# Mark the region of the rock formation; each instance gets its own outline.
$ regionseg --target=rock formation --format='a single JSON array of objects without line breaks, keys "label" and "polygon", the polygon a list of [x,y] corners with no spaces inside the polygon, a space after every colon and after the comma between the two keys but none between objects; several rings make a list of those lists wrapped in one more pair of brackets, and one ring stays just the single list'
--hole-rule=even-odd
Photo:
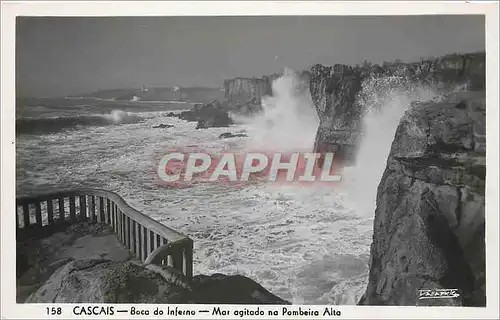
[{"label": "rock formation", "polygon": [[197,121],[198,123],[196,129],[208,128],[213,127],[227,127],[233,123],[228,113],[221,104],[221,103],[216,100],[204,105],[198,104],[194,106],[191,110],[184,111],[177,115],[180,119],[188,121]]},{"label": "rock formation", "polygon": [[[366,109],[365,103],[372,103],[371,99],[363,89],[363,85],[367,80],[380,78],[395,79],[396,86],[413,86],[417,84],[432,84],[444,91],[451,87],[459,84],[475,90],[484,89],[485,83],[485,52],[476,54],[450,55],[437,59],[411,63],[387,63],[382,66],[376,66],[367,65],[354,67],[343,65],[326,66],[316,65],[311,68],[310,79],[310,89],[312,98],[317,110],[320,121],[315,144],[315,151],[320,152],[335,151],[339,157],[344,158],[346,162],[354,161],[357,146],[362,134],[361,118]],[[390,86],[392,81],[386,81]]]},{"label": "rock formation", "polygon": [[229,276],[217,274],[211,276],[199,275],[189,280],[173,268],[153,265],[144,266],[132,261],[122,262],[98,259],[72,261],[59,268],[37,291],[28,298],[27,302],[32,303],[147,303],[170,304],[187,304],[191,303],[206,304],[218,303],[239,304],[289,304],[288,302],[277,297],[252,280],[243,276]]},{"label": "rock formation", "polygon": [[262,111],[261,102],[262,97],[272,95],[272,85],[273,81],[281,76],[280,73],[266,76],[250,78],[238,78],[226,80],[224,82],[225,97],[224,104],[229,112],[234,113],[239,115],[250,116],[254,115],[261,111]]},{"label": "rock formation", "polygon": [[230,276],[222,274],[214,274],[210,276],[202,275],[198,275],[194,277],[191,283],[191,288],[198,296],[197,303],[203,303],[210,304],[214,303],[237,304],[274,304],[283,305],[291,303],[276,296],[269,292],[260,285],[249,278],[239,275]]},{"label": "rock formation", "polygon": [[263,96],[272,95],[272,81],[278,77],[278,75],[273,75],[271,76],[265,76],[257,78],[237,78],[224,81],[225,97],[225,101],[235,104],[239,104],[246,103],[253,100],[260,104],[260,100]]},{"label": "rock formation", "polygon": [[[408,110],[401,120],[392,145],[386,168],[378,188],[369,280],[366,292],[360,303],[367,305],[413,305],[417,304],[479,306],[485,306],[485,177],[486,173],[485,144],[485,92],[466,92],[454,94],[439,102],[418,103]],[[459,289],[460,298],[419,300],[417,295],[418,289]],[[333,111],[325,111],[322,117],[327,117]]]}]

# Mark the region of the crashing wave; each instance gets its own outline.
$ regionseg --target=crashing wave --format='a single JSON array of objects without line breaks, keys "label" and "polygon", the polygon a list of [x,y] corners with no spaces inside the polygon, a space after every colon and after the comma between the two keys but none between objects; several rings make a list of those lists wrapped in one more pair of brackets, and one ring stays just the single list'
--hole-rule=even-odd
[{"label": "crashing wave", "polygon": [[319,118],[310,94],[308,82],[301,78],[299,73],[289,68],[285,68],[282,76],[272,82],[272,96],[267,96],[263,97],[261,102],[263,111],[254,117],[239,117],[237,120],[248,125],[248,136],[247,149],[251,150],[292,151],[312,150],[316,133],[319,123]]},{"label": "crashing wave", "polygon": [[22,118],[16,119],[16,134],[43,134],[60,132],[64,130],[75,129],[81,126],[101,126],[121,124],[128,124],[140,122],[143,118],[134,113],[120,110],[114,110],[109,114],[103,114],[85,115],[38,118]]}]

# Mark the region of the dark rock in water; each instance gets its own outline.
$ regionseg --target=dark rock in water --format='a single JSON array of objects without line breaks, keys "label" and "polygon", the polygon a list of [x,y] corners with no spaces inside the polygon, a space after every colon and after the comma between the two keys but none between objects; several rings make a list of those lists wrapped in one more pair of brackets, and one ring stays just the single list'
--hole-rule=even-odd
[{"label": "dark rock in water", "polygon": [[235,115],[249,117],[257,115],[263,111],[260,100],[253,98],[245,102],[224,102],[223,106],[224,106],[227,111]]},{"label": "dark rock in water", "polygon": [[409,90],[419,84],[425,85],[430,84],[445,92],[457,85],[464,85],[470,90],[483,90],[485,86],[485,52],[471,54],[451,55],[435,59],[412,63],[386,63],[381,66],[366,65],[353,67],[339,64],[331,66],[316,65],[311,68],[311,72],[303,77],[309,79],[311,96],[317,110],[320,122],[316,137],[315,148],[316,152],[342,152],[345,164],[354,163],[358,145],[362,138],[362,117],[365,111],[366,104],[376,104],[371,96],[374,92],[364,92],[363,87],[364,82],[371,80],[376,83],[374,90],[383,91],[394,87]]},{"label": "dark rock in water", "polygon": [[134,262],[119,262],[107,260],[93,259],[89,260],[79,260],[68,263],[56,271],[26,302],[31,303],[150,303],[167,304],[214,303],[267,304],[287,304],[289,303],[273,295],[251,279],[241,276],[227,276],[218,274],[211,276],[196,276],[191,281],[187,279],[178,271],[170,267],[152,265],[144,266]]},{"label": "dark rock in water", "polygon": [[214,117],[206,120],[199,120],[197,124],[196,129],[205,129],[215,127],[229,127],[232,123],[231,119],[228,117],[222,117],[218,118]]},{"label": "dark rock in water", "polygon": [[153,128],[170,128],[174,127],[173,125],[165,124],[160,124],[156,126],[153,126]]},{"label": "dark rock in water", "polygon": [[[485,116],[485,92],[466,92],[452,95],[441,102],[416,103],[402,118],[393,141],[386,168],[378,188],[374,227],[373,242],[371,248],[371,267],[367,289],[359,304],[372,305],[443,305],[486,306],[485,281],[485,177],[486,173]],[[461,297],[452,299],[418,299],[419,289],[458,289]]]},{"label": "dark rock in water", "polygon": [[247,135],[243,133],[233,133],[227,132],[225,133],[221,133],[223,134],[219,135],[219,139],[223,139],[239,137],[247,137]]},{"label": "dark rock in water", "polygon": [[192,110],[184,111],[179,114],[179,118],[186,121],[197,121],[198,123],[196,129],[215,127],[227,127],[233,123],[227,111],[222,107],[220,102],[216,101],[213,101],[205,105],[195,105]]},{"label": "dark rock in water", "polygon": [[177,117],[178,115],[177,114],[173,112],[170,112],[165,116],[170,117]]},{"label": "dark rock in water", "polygon": [[194,277],[191,284],[192,288],[197,294],[199,303],[208,304],[218,303],[227,304],[275,304],[284,305],[290,303],[272,294],[257,283],[249,278],[239,275],[230,276],[221,274],[215,274],[210,276],[200,275]]},{"label": "dark rock in water", "polygon": [[203,104],[195,104],[192,109],[196,111],[200,111],[204,106]]},{"label": "dark rock in water", "polygon": [[194,111],[190,110],[188,111],[183,111],[178,114],[177,115],[178,118],[182,120],[189,121],[189,122],[198,121],[198,116]]}]

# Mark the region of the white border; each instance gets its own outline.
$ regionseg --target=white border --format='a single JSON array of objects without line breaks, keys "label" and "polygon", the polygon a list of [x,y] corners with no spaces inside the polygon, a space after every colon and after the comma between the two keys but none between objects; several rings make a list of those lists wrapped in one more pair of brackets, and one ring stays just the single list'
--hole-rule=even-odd
[{"label": "white border", "polygon": [[[454,318],[458,319],[487,318],[498,318],[499,284],[498,247],[499,240],[498,197],[498,126],[499,112],[498,81],[499,77],[498,48],[499,31],[498,2],[488,3],[482,2],[470,3],[445,1],[441,2],[399,2],[391,1],[383,3],[373,1],[365,2],[284,2],[251,1],[233,2],[226,1],[172,2],[149,1],[123,2],[114,1],[89,2],[38,1],[34,2],[2,2],[1,32],[2,48],[1,63],[2,77],[0,118],[1,122],[1,192],[0,196],[1,212],[1,319],[45,319],[45,305],[15,305],[15,231],[11,226],[15,226],[15,216],[9,213],[15,212],[15,69],[15,17],[19,15],[50,16],[134,16],[147,15],[151,16],[226,15],[410,15],[433,14],[486,14],[487,90],[487,167],[486,202],[487,308],[442,307],[438,308],[422,307],[378,307],[334,306],[334,309],[341,310],[343,318],[391,318]],[[74,318],[71,313],[65,312],[60,318]],[[118,316],[112,316],[108,318],[121,318]],[[240,309],[244,306],[232,306]]]}]

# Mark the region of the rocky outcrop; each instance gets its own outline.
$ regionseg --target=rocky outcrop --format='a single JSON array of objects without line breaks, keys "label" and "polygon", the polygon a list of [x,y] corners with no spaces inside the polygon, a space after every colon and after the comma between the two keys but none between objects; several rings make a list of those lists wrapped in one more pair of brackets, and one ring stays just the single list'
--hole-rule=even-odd
[{"label": "rocky outcrop", "polygon": [[252,116],[262,111],[261,102],[262,97],[273,95],[272,88],[273,81],[281,76],[280,74],[272,74],[272,75],[250,78],[238,78],[225,80],[224,83],[225,97],[224,104],[229,112],[239,115],[248,116]]},{"label": "rocky outcrop", "polygon": [[27,303],[147,303],[170,304],[187,304],[191,303],[206,304],[217,303],[240,304],[289,304],[289,303],[272,294],[252,280],[243,276],[228,276],[220,274],[209,276],[199,275],[189,280],[173,268],[153,265],[144,266],[132,261],[120,262],[96,259],[71,261],[57,270],[44,285],[28,298]]},{"label": "rocky outcrop", "polygon": [[198,275],[194,277],[191,283],[191,288],[199,297],[196,302],[210,304],[214,303],[233,304],[275,304],[280,305],[289,304],[291,303],[276,296],[269,292],[260,285],[249,278],[239,275],[230,276],[222,274],[214,274],[210,276],[202,275]]},{"label": "rocky outcrop", "polygon": [[213,101],[209,103],[204,105],[198,104],[194,106],[191,110],[184,111],[177,115],[180,119],[188,121],[197,121],[198,123],[196,129],[208,128],[215,127],[227,127],[233,123],[228,113],[219,101]]},{"label": "rocky outcrop", "polygon": [[132,258],[131,254],[117,239],[113,229],[109,226],[99,223],[87,221],[73,224],[67,223],[57,223],[43,229],[43,232],[34,232],[27,234],[18,234],[16,253],[17,270],[16,275],[16,294],[18,303],[24,302],[28,296],[34,292],[48,280],[57,269],[73,260],[82,260],[99,258],[117,261],[126,261]]},{"label": "rocky outcrop", "polygon": [[283,76],[290,77],[293,73],[294,81],[299,80],[294,89],[299,92],[303,90],[309,90],[309,83],[311,75],[310,71],[304,71],[297,73],[293,70],[286,68],[283,73],[269,75],[258,78],[241,78],[226,80],[224,84],[225,90],[225,100],[223,104],[229,112],[237,115],[250,116],[254,116],[263,111],[262,104],[262,98],[267,97],[271,97],[276,93],[272,90],[276,80]]},{"label": "rocky outcrop", "polygon": [[247,116],[252,116],[257,114],[262,111],[261,102],[262,97],[272,94],[272,81],[267,77],[262,77],[260,78],[237,78],[224,81],[225,95],[225,99],[224,103],[228,112],[238,115]]},{"label": "rocky outcrop", "polygon": [[174,303],[191,302],[195,299],[186,288],[169,281],[159,274],[131,262],[117,262],[95,259],[97,260],[81,260],[70,262],[56,271],[26,302],[31,303],[146,303]]},{"label": "rocky outcrop", "polygon": [[228,117],[227,118],[223,117],[212,117],[208,119],[204,120],[199,120],[196,126],[196,129],[204,129],[220,127],[228,127],[232,122],[228,115]]},{"label": "rocky outcrop", "polygon": [[[311,68],[310,91],[320,119],[320,123],[316,137],[315,148],[317,152],[336,151],[338,157],[345,158],[346,162],[354,161],[357,146],[362,136],[362,127],[361,122],[362,116],[366,110],[366,104],[372,104],[377,103],[363,87],[369,80],[373,86],[371,89],[380,91],[387,90],[391,86],[411,88],[418,84],[431,84],[445,92],[451,87],[462,84],[471,90],[480,90],[485,88],[485,53],[476,54],[450,55],[438,59],[423,61],[415,63],[386,63],[382,66],[376,65],[367,65],[354,67],[343,65],[324,66],[316,65]],[[383,79],[379,84],[376,79]]]},{"label": "rocky outcrop", "polygon": [[[474,306],[485,306],[485,176],[486,172],[485,145],[485,92],[466,92],[452,95],[442,101],[414,104],[401,120],[392,145],[386,168],[378,188],[369,279],[366,293],[359,303],[369,305],[397,305],[436,304]],[[459,289],[460,298],[418,300],[418,289]]]},{"label": "rocky outcrop", "polygon": [[264,76],[257,78],[238,78],[226,80],[224,81],[225,97],[225,101],[235,104],[247,103],[249,101],[255,101],[260,104],[260,100],[263,96],[272,95],[272,81],[279,76],[273,75],[271,76]]},{"label": "rocky outcrop", "polygon": [[224,101],[223,104],[224,107],[230,114],[239,116],[250,117],[254,116],[258,114],[263,111],[261,103],[261,99],[253,98],[245,102],[236,102]]}]

